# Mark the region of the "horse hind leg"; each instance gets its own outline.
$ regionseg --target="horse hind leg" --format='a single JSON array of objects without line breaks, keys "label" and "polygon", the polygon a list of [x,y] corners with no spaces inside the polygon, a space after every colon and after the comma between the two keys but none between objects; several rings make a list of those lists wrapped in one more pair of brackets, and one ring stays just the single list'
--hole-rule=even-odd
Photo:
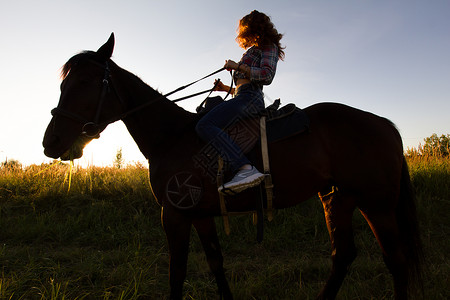
[{"label": "horse hind leg", "polygon": [[356,257],[356,248],[354,242],[352,224],[352,218],[355,207],[356,207],[352,198],[343,196],[334,191],[324,196],[319,193],[324,209],[325,216],[331,242],[332,250],[332,269],[325,286],[316,299],[335,299],[350,266]]},{"label": "horse hind leg", "polygon": [[201,219],[193,220],[193,224],[196,229],[206,255],[209,266],[211,270],[215,277],[218,288],[218,292],[221,299],[232,300],[233,298],[232,294],[225,276],[223,265],[223,258],[214,220],[213,218],[205,218]]},{"label": "horse hind leg", "polygon": [[384,261],[393,278],[394,286],[395,299],[400,300],[408,298],[408,268],[406,254],[407,249],[403,247],[399,229],[394,211],[381,213],[380,212],[374,213],[361,211],[370,226],[382,250]]}]

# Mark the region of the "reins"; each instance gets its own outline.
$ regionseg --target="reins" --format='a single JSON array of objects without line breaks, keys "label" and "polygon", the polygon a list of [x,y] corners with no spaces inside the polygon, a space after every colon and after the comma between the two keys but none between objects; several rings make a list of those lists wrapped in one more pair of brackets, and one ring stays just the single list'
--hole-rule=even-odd
[{"label": "reins", "polygon": [[[184,86],[178,88],[173,91],[168,93],[163,96],[166,97],[167,97],[190,86],[207,78],[212,76],[225,70],[225,68],[221,68],[199,79]],[[207,90],[199,93],[194,94],[184,97],[178,99],[172,100],[172,102],[176,102],[193,97],[210,91],[212,90],[210,89]],[[213,87],[212,91],[214,89]]]},{"label": "reins", "polygon": [[[140,110],[145,107],[169,96],[180,91],[181,91],[190,86],[216,74],[225,70],[225,68],[221,68],[203,77],[184,86],[178,88],[153,100],[142,104],[130,110],[123,113],[112,121],[110,122],[104,122],[101,124],[109,124],[124,118],[133,113]],[[169,100],[175,103],[183,100],[187,99],[209,92],[210,94],[213,92],[220,80],[218,80],[211,90],[210,89],[193,94],[179,98],[174,100]],[[229,92],[225,98],[229,95],[232,87],[231,83]],[[207,100],[205,99],[201,105]],[[116,95],[119,96],[117,93],[116,91]],[[230,73],[231,76],[231,70]]]},{"label": "reins", "polygon": [[[103,86],[94,120],[90,122],[83,117],[79,115],[58,107],[54,108],[51,112],[52,115],[58,114],[69,118],[84,124],[82,128],[82,134],[89,137],[97,137],[101,128],[124,118],[134,113],[171,95],[185,89],[190,86],[218,73],[225,70],[225,68],[221,68],[205,76],[186,85],[180,87],[170,92],[135,107],[115,117],[101,123],[99,121],[101,110],[107,93],[112,89],[121,103],[125,103],[116,90],[112,81],[111,73],[108,62],[107,60],[104,65],[97,62],[92,61],[94,64],[104,68],[105,72],[102,82]],[[215,89],[221,80],[217,80],[213,88],[173,100],[169,100],[175,103],[187,99],[209,92],[208,97]],[[229,95],[232,89],[233,79],[231,79],[230,89],[225,98]],[[201,106],[205,103],[206,99],[199,105]],[[229,75],[232,75],[231,70]]]}]

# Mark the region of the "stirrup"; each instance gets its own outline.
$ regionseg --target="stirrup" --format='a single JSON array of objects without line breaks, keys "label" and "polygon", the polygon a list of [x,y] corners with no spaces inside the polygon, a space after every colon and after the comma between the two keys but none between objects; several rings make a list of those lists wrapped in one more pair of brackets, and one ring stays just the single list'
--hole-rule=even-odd
[{"label": "stirrup", "polygon": [[226,196],[234,196],[238,194],[238,193],[229,188],[226,188],[223,183],[222,185],[222,189],[218,192]]}]

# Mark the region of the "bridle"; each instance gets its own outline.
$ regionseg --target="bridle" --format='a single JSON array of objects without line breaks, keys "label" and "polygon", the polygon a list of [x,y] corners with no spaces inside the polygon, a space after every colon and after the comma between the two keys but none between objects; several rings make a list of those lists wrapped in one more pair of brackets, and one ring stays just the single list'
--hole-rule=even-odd
[{"label": "bridle", "polygon": [[[104,69],[104,76],[102,82],[102,89],[95,115],[94,120],[90,121],[84,117],[80,115],[59,107],[57,107],[51,110],[52,117],[53,116],[59,115],[73,120],[82,124],[83,124],[81,134],[89,138],[98,138],[101,130],[108,125],[124,118],[148,106],[157,102],[198,82],[225,70],[225,68],[219,69],[197,80],[158,97],[126,111],[115,117],[103,122],[99,122],[101,111],[107,95],[112,89],[121,104],[125,107],[125,102],[117,92],[113,83],[108,62],[107,60],[103,66],[102,64],[92,60],[91,62]],[[213,88],[173,100],[170,101],[177,102],[209,92],[208,96],[214,91],[220,80],[217,80]],[[226,97],[230,94],[232,87],[233,79],[229,91]],[[201,105],[207,100],[205,99]]]}]

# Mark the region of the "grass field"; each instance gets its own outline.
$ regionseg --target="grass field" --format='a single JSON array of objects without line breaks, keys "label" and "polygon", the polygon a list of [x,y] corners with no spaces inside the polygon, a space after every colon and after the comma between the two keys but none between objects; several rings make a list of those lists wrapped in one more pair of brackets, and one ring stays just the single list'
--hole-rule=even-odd
[{"label": "grass field", "polygon": [[[3,166],[0,170],[0,299],[168,299],[168,252],[164,233],[160,223],[160,209],[150,194],[147,168],[139,165],[123,168],[95,167],[74,170],[69,188],[68,165],[57,164],[53,166],[32,166],[24,168],[10,168]],[[230,237],[224,234],[220,217],[216,220],[223,249],[227,274],[235,299],[314,299],[326,280],[330,266],[330,244],[320,201],[314,198],[293,208],[275,212],[274,222],[266,222],[263,243],[256,243],[256,230],[249,216],[231,217],[232,231]],[[424,285],[427,299],[450,299],[449,221],[450,205],[450,158],[416,157],[408,158],[413,183],[417,192],[420,224],[427,262]],[[338,299],[393,299],[392,280],[382,260],[380,250],[368,226],[359,213],[354,213],[355,240],[359,253],[338,295]],[[197,237],[193,233],[185,288],[185,299],[216,299],[216,287]]]}]

